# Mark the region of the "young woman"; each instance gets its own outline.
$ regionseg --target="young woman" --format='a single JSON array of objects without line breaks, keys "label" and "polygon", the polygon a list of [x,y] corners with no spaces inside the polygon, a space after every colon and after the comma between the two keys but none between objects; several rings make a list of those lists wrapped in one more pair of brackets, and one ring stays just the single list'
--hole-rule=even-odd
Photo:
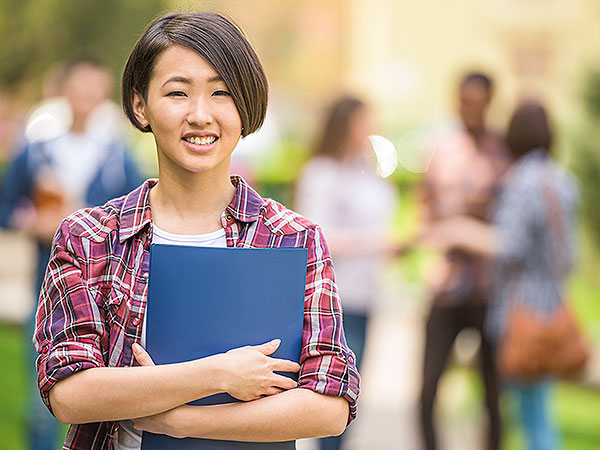
[{"label": "young woman", "polygon": [[[237,28],[226,19],[213,13],[168,14],[152,23],[133,49],[123,75],[123,107],[134,126],[154,135],[158,152],[159,180],[149,180],[127,196],[113,200],[101,207],[78,211],[64,220],[57,232],[38,307],[34,342],[40,355],[37,362],[39,386],[43,400],[61,422],[71,424],[64,449],[139,449],[142,430],[174,436],[264,442],[340,434],[355,416],[359,382],[353,355],[346,345],[330,254],[320,228],[270,199],[263,199],[239,177],[229,177],[230,157],[240,137],[258,130],[264,118],[267,101],[267,83],[257,55]],[[181,245],[244,247],[304,247],[308,249],[304,326],[300,364],[268,357],[277,349],[277,340],[258,346],[235,349],[226,353],[184,363],[155,366],[140,344],[145,340],[144,316],[146,308],[150,243],[167,241]],[[225,391],[243,402],[209,407],[186,405],[189,401]],[[299,371],[298,384],[279,375],[275,371]]]},{"label": "young woman", "polygon": [[[299,212],[318,222],[331,237],[329,242],[336,268],[336,274],[344,309],[343,316],[348,343],[356,356],[357,366],[360,370],[366,339],[368,320],[376,301],[377,289],[377,273],[385,256],[391,256],[400,246],[387,237],[387,227],[395,206],[396,194],[392,186],[376,175],[368,160],[372,151],[368,138],[373,133],[374,121],[369,107],[361,100],[352,96],[345,96],[336,100],[329,109],[320,138],[314,150],[314,156],[306,166],[297,186],[296,204]],[[340,449],[343,436],[320,440],[320,449],[325,450]]]}]

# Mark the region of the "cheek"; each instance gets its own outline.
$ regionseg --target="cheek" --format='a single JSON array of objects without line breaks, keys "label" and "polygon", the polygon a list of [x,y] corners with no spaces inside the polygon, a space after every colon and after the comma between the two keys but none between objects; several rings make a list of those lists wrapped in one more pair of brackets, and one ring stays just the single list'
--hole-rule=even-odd
[{"label": "cheek", "polygon": [[183,114],[182,108],[179,108],[165,105],[163,106],[159,103],[152,108],[146,111],[146,116],[149,123],[153,130],[161,130],[165,131],[174,130],[180,122],[180,118]]},{"label": "cheek", "polygon": [[221,119],[223,127],[224,125],[231,129],[231,131],[241,132],[241,119],[236,107],[232,100],[230,104],[222,105],[219,108],[219,115]]}]

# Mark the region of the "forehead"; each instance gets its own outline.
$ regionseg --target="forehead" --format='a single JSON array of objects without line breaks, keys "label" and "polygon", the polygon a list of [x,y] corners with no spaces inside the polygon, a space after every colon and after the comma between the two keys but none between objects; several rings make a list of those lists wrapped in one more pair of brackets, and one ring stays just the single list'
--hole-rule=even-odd
[{"label": "forehead", "polygon": [[201,56],[196,51],[180,45],[173,45],[164,50],[157,58],[154,67],[152,75],[152,79],[160,79],[165,80],[175,76],[180,76],[192,80],[212,78],[219,76],[213,67]]},{"label": "forehead", "polygon": [[99,79],[110,81],[111,75],[108,70],[102,67],[86,63],[81,63],[71,68],[65,78],[65,83],[75,83],[90,79],[90,78]]}]

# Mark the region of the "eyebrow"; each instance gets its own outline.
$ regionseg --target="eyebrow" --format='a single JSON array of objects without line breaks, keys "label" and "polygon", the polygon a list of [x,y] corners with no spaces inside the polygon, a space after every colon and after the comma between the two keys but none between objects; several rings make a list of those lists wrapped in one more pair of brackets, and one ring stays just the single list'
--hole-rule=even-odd
[{"label": "eyebrow", "polygon": [[[187,84],[192,84],[192,81],[188,78],[183,77],[179,76],[174,76],[165,81],[162,86],[164,86],[169,83],[172,82],[179,82]],[[223,80],[221,76],[220,75],[216,75],[207,79],[208,82],[211,83],[218,82],[222,82]]]}]

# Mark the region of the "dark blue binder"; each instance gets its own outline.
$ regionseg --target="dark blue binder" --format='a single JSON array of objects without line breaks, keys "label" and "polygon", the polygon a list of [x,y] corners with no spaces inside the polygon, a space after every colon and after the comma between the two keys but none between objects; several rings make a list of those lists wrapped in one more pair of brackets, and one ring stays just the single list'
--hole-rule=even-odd
[{"label": "dark blue binder", "polygon": [[[146,328],[147,332],[146,347],[156,364],[183,362],[224,352],[230,349],[246,345],[258,345],[276,338],[281,338],[281,345],[272,356],[297,361],[300,357],[303,321],[307,250],[302,248],[269,248],[265,249],[209,248],[152,244],[151,249]],[[189,438],[180,439],[144,432],[142,438],[142,450],[203,450],[244,449],[295,450],[295,441],[271,443],[252,443]],[[192,402],[196,405],[218,404],[239,401],[226,394],[219,394]]]}]

